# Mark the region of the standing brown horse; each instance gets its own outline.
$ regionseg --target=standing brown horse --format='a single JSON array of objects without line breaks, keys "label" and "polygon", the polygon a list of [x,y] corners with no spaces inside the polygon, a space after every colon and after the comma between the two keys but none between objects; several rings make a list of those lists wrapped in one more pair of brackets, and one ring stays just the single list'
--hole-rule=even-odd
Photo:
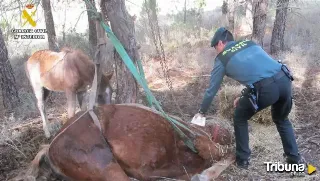
[{"label": "standing brown horse", "polygon": [[[170,123],[162,116],[158,113],[148,108],[135,105],[119,105],[103,105],[95,108],[94,111],[100,120],[102,131],[101,133],[94,123],[87,112],[79,112],[66,123],[53,140],[50,145],[45,146],[36,156],[31,165],[30,169],[24,177],[37,177],[39,172],[39,165],[44,165],[43,161],[49,165],[53,171],[67,180],[118,181],[129,181],[129,176],[141,180],[154,180],[163,177],[190,180],[191,176],[202,171],[212,165],[213,161],[228,157],[234,159],[230,155],[231,133],[226,129],[220,126],[214,125],[204,128],[197,126],[192,126],[185,122],[179,121],[186,125],[199,135],[193,140],[198,153],[192,152],[183,142],[173,129]],[[219,171],[219,167],[211,173],[216,176]]]},{"label": "standing brown horse", "polygon": [[[37,100],[38,109],[39,109],[43,123],[43,127],[46,137],[50,138],[50,131],[46,115],[44,103],[50,91],[57,91],[66,93],[68,109],[68,119],[75,115],[76,101],[76,96],[77,96],[79,104],[82,110],[84,109],[82,102],[84,94],[90,87],[93,81],[95,70],[95,66],[92,60],[81,51],[65,48],[60,52],[55,52],[48,50],[41,50],[36,52],[30,57],[26,63],[26,72]],[[112,90],[109,81],[112,76],[112,72],[109,75],[103,74],[101,78],[100,89],[98,92],[98,103],[103,104],[111,104],[111,92]]]}]

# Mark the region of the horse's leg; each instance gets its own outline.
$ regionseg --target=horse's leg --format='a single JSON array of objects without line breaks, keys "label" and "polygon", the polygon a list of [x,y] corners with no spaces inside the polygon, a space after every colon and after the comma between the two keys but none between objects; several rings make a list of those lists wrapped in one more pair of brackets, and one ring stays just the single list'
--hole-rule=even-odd
[{"label": "horse's leg", "polygon": [[43,88],[43,100],[46,102],[49,97],[50,93],[50,90],[47,89],[43,87],[42,90]]},{"label": "horse's leg", "polygon": [[40,73],[38,69],[40,67],[28,67],[27,65],[25,66],[27,75],[33,89],[33,91],[37,100],[37,106],[40,112],[41,117],[43,124],[43,129],[46,137],[49,138],[50,138],[50,134],[48,126],[48,120],[46,116],[44,100],[43,86],[42,88],[41,83],[41,78]]},{"label": "horse's leg", "polygon": [[68,111],[67,109],[68,114],[68,118],[70,118],[74,116],[75,115],[76,99],[76,92],[72,90],[66,90],[66,95],[67,99]]},{"label": "horse's leg", "polygon": [[46,114],[44,100],[44,94],[43,90],[41,86],[37,84],[33,84],[34,91],[37,101],[37,105],[40,112],[41,117],[43,122],[43,129],[46,137],[49,138],[50,138],[50,132],[48,126],[49,125],[48,120]]},{"label": "horse's leg", "polygon": [[85,111],[86,110],[86,106],[87,106],[85,102],[83,102],[84,96],[86,92],[87,91],[81,91],[77,92],[77,97],[79,105],[82,111]]}]

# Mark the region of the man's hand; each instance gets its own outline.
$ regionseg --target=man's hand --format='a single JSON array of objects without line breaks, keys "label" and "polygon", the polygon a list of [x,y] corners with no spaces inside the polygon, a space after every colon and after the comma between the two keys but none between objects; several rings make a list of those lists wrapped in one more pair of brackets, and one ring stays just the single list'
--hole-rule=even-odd
[{"label": "man's hand", "polygon": [[237,97],[234,101],[234,108],[236,108],[238,104],[240,97]]},{"label": "man's hand", "polygon": [[205,123],[206,119],[204,114],[198,113],[196,114],[195,115],[192,120],[191,123],[201,126],[205,126]]}]

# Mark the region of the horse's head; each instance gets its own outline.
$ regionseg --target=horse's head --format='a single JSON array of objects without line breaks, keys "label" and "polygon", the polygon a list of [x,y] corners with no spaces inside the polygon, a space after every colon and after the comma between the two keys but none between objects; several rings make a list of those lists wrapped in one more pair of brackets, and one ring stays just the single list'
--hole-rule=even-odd
[{"label": "horse's head", "polygon": [[100,87],[100,91],[99,89],[97,103],[100,104],[111,104],[112,90],[112,88],[110,84],[110,79],[112,78],[113,74],[113,72],[112,72],[108,74],[104,73],[102,73]]}]

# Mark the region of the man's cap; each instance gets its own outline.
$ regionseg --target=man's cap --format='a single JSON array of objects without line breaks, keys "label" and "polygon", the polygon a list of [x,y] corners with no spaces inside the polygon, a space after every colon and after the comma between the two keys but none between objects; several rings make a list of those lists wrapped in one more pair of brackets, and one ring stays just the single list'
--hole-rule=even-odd
[{"label": "man's cap", "polygon": [[213,47],[218,44],[219,40],[225,40],[223,39],[227,38],[222,36],[226,31],[229,32],[226,28],[222,27],[221,27],[217,29],[211,41],[211,47]]}]

